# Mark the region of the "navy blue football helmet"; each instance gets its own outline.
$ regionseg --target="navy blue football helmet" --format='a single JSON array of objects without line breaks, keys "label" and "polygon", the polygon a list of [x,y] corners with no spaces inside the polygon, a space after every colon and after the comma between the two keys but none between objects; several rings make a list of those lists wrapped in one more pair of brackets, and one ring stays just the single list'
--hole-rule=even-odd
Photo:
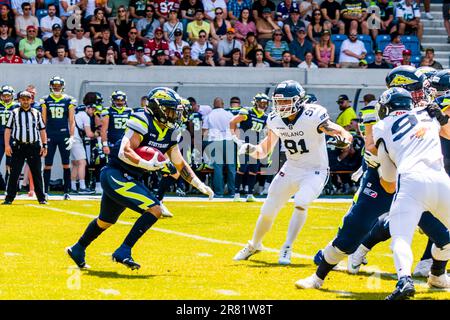
[{"label": "navy blue football helmet", "polygon": [[317,96],[316,98],[315,94],[310,93],[306,95],[307,99],[307,103],[314,104],[312,103],[317,103],[318,101]]},{"label": "navy blue football helmet", "polygon": [[148,103],[147,107],[147,111],[153,115],[157,121],[169,128],[176,128],[180,126],[182,122],[184,108],[181,101],[181,97],[173,90],[169,88],[159,87],[151,90],[150,91],[147,96]]},{"label": "navy blue football helmet", "polygon": [[49,88],[51,93],[63,93],[65,88],[65,81],[62,77],[58,76],[55,76],[51,78],[49,82]]},{"label": "navy blue football helmet", "polygon": [[401,88],[393,87],[383,92],[378,101],[376,105],[377,112],[380,119],[383,119],[391,113],[391,112],[401,110],[411,110],[413,107],[413,99],[411,93],[405,89]]},{"label": "navy blue football helmet", "polygon": [[285,118],[297,113],[302,109],[307,100],[306,93],[304,89],[297,81],[291,80],[287,80],[278,84],[275,89],[272,98],[274,108],[274,112],[280,116],[280,117]]},{"label": "navy blue football helmet", "polygon": [[440,96],[433,101],[439,106],[441,110],[446,111],[444,110],[450,107],[450,92],[449,92],[445,94]]},{"label": "navy blue football helmet", "polygon": [[425,88],[426,77],[423,72],[419,71],[413,66],[398,66],[389,72],[385,80],[387,88],[397,87],[405,89],[410,92],[413,99],[415,103],[417,103],[425,98],[424,86]]},{"label": "navy blue football helmet", "polygon": [[450,69],[445,69],[447,70],[442,70],[438,72],[431,78],[430,83],[430,87],[434,89],[435,90],[435,94],[436,96],[440,96],[445,94],[450,91]]},{"label": "navy blue football helmet", "polygon": [[254,107],[262,111],[266,111],[268,107],[271,100],[266,94],[262,93],[258,93],[253,97],[252,104]]},{"label": "navy blue football helmet", "polygon": [[125,92],[119,90],[115,90],[111,95],[111,104],[116,107],[121,108],[125,107],[127,103],[127,96]]}]

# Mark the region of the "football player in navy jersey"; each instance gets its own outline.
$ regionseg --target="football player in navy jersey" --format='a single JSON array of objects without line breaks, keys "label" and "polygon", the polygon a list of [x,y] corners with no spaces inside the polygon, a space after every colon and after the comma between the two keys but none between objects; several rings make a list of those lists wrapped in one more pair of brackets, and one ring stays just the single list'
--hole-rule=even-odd
[{"label": "football player in navy jersey", "polygon": [[45,161],[44,174],[45,193],[48,193],[53,161],[57,148],[59,150],[63,167],[64,193],[64,200],[70,200],[69,196],[71,180],[70,165],[70,151],[74,141],[75,119],[75,108],[77,104],[76,100],[72,97],[64,93],[65,85],[64,79],[58,76],[54,76],[50,80],[49,84],[50,94],[45,96],[40,99],[39,103],[42,109],[42,117],[46,125],[46,129],[48,138],[48,152]]},{"label": "football player in navy jersey", "polygon": [[[246,142],[250,142],[257,144],[262,138],[263,130],[265,129],[268,116],[266,112],[270,101],[270,98],[265,93],[258,93],[253,99],[252,103],[253,107],[251,109],[241,108],[239,112],[230,122],[230,128],[234,139],[239,146]],[[260,161],[255,159],[251,159],[247,156],[241,156],[238,162],[238,168],[236,176],[235,188],[236,192],[234,198],[235,201],[240,201],[240,195],[239,191],[245,174],[247,179],[248,192],[246,202],[252,202],[256,201],[253,195],[253,190],[256,182],[256,178],[260,168]],[[237,134],[237,128],[239,124],[239,137]]]},{"label": "football player in navy jersey", "polygon": [[[151,90],[148,95],[148,105],[145,112],[134,113],[127,122],[125,133],[121,140],[111,150],[109,163],[102,169],[101,180],[103,191],[99,216],[91,222],[76,244],[66,249],[66,251],[79,268],[87,268],[85,260],[85,250],[101,233],[115,223],[125,209],[129,208],[141,214],[134,224],[121,246],[112,254],[113,261],[121,263],[131,269],[137,269],[141,266],[131,257],[131,251],[136,243],[161,216],[162,212],[160,202],[140,180],[142,173],[159,170],[168,165],[173,164],[183,179],[212,199],[214,192],[207,186],[201,182],[184,159],[178,145],[178,136],[177,128],[180,123],[182,109],[181,102],[175,92],[168,88],[159,88],[155,90]],[[170,160],[158,161],[156,152],[152,159],[146,160],[140,157],[134,150],[143,146],[149,146],[157,149],[168,156]]]}]

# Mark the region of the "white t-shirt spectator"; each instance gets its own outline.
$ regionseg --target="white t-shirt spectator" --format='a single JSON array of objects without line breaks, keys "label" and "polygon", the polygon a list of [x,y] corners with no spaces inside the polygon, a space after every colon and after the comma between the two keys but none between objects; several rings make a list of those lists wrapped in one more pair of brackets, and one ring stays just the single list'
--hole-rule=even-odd
[{"label": "white t-shirt spectator", "polygon": [[64,60],[60,61],[57,57],[51,59],[51,64],[63,64],[63,65],[67,64],[71,64],[71,59],[70,59],[66,57],[65,56]]},{"label": "white t-shirt spectator", "polygon": [[182,53],[182,49],[184,46],[188,46],[190,45],[186,42],[182,40],[182,44],[181,45],[177,45],[174,40],[169,43],[169,57],[171,57],[171,58],[176,55],[178,58],[182,58],[183,54]]},{"label": "white t-shirt spectator", "polygon": [[27,2],[31,4],[36,2],[33,0],[11,0],[11,7],[12,9],[17,11],[18,13],[18,14],[22,15],[23,13],[22,9],[21,7],[22,3]]},{"label": "white t-shirt spectator", "polygon": [[[40,24],[41,28],[49,29],[51,30],[54,23],[55,24],[56,23],[62,26],[63,25],[62,20],[58,17],[54,16],[52,19],[51,17],[47,15],[40,20]],[[52,36],[53,35],[51,31],[48,31],[49,32],[44,32],[42,33],[42,37],[44,40]]]},{"label": "white t-shirt spectator", "polygon": [[[127,58],[128,63],[129,62],[138,62],[137,57],[136,59],[136,55],[132,55]],[[149,56],[145,55],[143,55],[143,56],[145,63],[151,62],[151,58]],[[141,66],[145,66],[147,65],[140,63],[142,64],[135,65],[141,67]]]},{"label": "white t-shirt spectator", "polygon": [[83,143],[79,133],[79,129],[83,130],[84,131],[86,127],[90,127],[91,124],[89,115],[84,111],[82,111],[75,114],[75,119],[76,125],[74,137],[76,142],[81,143]]},{"label": "white t-shirt spectator", "polygon": [[195,42],[191,47],[191,56],[193,60],[199,60],[201,55],[202,56],[203,56],[207,48],[213,48],[213,47],[209,42],[205,42],[205,44],[201,45],[197,42]]},{"label": "white t-shirt spectator", "polygon": [[227,10],[227,6],[225,1],[223,0],[214,0],[216,1],[208,0],[202,0],[203,5],[205,13],[213,19],[215,18],[215,9],[217,8],[221,8],[225,11]]},{"label": "white t-shirt spectator", "polygon": [[90,38],[82,37],[82,39],[73,38],[68,41],[69,50],[75,49],[75,54],[77,59],[80,58],[84,57],[84,47],[88,45],[92,45]]},{"label": "white t-shirt spectator", "polygon": [[420,9],[416,2],[414,1],[411,6],[407,6],[404,0],[402,0],[402,1],[398,3],[396,10],[396,18],[402,18],[407,21],[411,21],[415,18],[420,18],[421,16]]},{"label": "white t-shirt spectator", "polygon": [[232,138],[229,124],[232,118],[234,117],[232,113],[222,108],[216,108],[211,111],[207,116],[203,122],[203,129],[208,129],[208,141],[216,141],[231,140]]},{"label": "white t-shirt spectator", "polygon": [[348,39],[347,39],[343,41],[340,51],[339,61],[340,63],[344,62],[357,63],[360,61],[356,58],[348,55],[344,52],[344,50],[348,50],[356,54],[356,55],[360,55],[364,52],[365,53],[367,52],[362,41],[358,40],[354,42],[352,42]]},{"label": "white t-shirt spectator", "polygon": [[306,69],[310,70],[311,69],[318,69],[318,66],[313,62],[312,61],[310,66],[307,66],[309,65],[305,62],[307,61],[304,61],[298,65],[298,68]]},{"label": "white t-shirt spectator", "polygon": [[22,34],[26,34],[26,30],[28,26],[32,25],[36,27],[37,28],[39,28],[39,23],[38,19],[34,16],[31,16],[26,19],[25,19],[23,15],[21,15],[16,17],[16,25],[18,28],[18,29]]}]

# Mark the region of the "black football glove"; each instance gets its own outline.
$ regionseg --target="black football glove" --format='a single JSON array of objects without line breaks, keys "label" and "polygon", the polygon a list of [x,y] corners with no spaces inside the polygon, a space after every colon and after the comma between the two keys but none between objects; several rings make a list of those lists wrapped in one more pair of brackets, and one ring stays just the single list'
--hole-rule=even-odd
[{"label": "black football glove", "polygon": [[167,169],[168,170],[169,170],[170,175],[176,174],[177,173],[177,169],[176,168],[173,164],[172,162],[168,161],[165,165]]},{"label": "black football glove", "polygon": [[332,145],[340,149],[344,149],[350,146],[351,143],[348,140],[343,137],[339,136],[335,136],[327,142],[330,145]]},{"label": "black football glove", "polygon": [[443,126],[447,124],[449,120],[449,116],[444,113],[440,108],[438,104],[434,103],[432,103],[427,107],[427,111],[430,116],[430,117],[435,118],[437,119],[441,126]]}]

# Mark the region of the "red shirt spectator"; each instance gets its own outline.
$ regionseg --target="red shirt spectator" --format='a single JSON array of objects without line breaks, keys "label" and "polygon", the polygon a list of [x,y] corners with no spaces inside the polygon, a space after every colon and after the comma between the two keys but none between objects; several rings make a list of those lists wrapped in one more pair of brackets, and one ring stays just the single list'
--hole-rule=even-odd
[{"label": "red shirt spectator", "polygon": [[155,9],[158,16],[162,17],[166,20],[168,19],[168,15],[170,10],[175,10],[178,12],[180,7],[180,3],[179,0],[155,0],[154,3]]},{"label": "red shirt spectator", "polygon": [[157,28],[156,30],[155,28],[155,36],[154,38],[149,40],[145,45],[145,54],[153,58],[158,50],[164,50],[166,56],[170,55],[169,54],[169,46],[168,42],[163,39],[163,31],[161,28]]},{"label": "red shirt spectator", "polygon": [[0,64],[4,63],[13,64],[22,64],[23,62],[24,61],[20,57],[15,54],[15,47],[13,43],[9,42],[7,43],[6,43],[4,48],[6,55],[1,58],[0,59]]}]

